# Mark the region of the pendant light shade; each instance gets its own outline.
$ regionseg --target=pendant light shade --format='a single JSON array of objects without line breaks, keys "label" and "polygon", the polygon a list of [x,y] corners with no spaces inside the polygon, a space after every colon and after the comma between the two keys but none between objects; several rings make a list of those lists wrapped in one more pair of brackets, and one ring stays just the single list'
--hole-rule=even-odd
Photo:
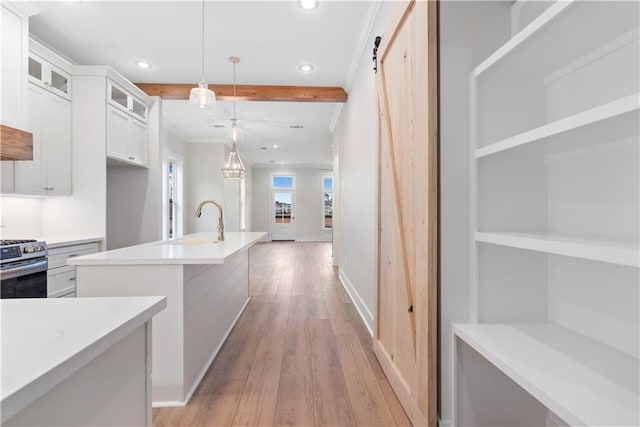
[{"label": "pendant light shade", "polygon": [[246,170],[237,150],[235,143],[233,143],[232,148],[228,155],[226,160],[221,170],[223,175],[225,179],[241,179],[245,176]]},{"label": "pendant light shade", "polygon": [[196,88],[191,89],[189,101],[189,105],[194,108],[212,110],[216,108],[216,101],[214,92],[208,89],[208,85],[205,80],[205,50],[204,45],[205,41],[204,32],[205,28],[204,23],[205,12],[204,14],[205,1],[203,0],[202,5],[202,23],[201,64],[202,64],[201,71],[201,80]]},{"label": "pendant light shade", "polygon": [[240,141],[242,136],[240,128],[237,126],[236,107],[236,74],[235,69],[236,65],[240,60],[236,57],[230,57],[229,60],[234,65],[234,93],[233,116],[231,120],[231,124],[229,138],[232,144],[232,148],[227,157],[222,169],[222,173],[225,179],[242,179],[245,175],[245,168],[236,147],[236,142]]},{"label": "pendant light shade", "polygon": [[189,105],[192,107],[202,109],[207,109],[211,110],[216,108],[216,100],[215,95],[213,91],[208,89],[208,85],[203,79],[196,88],[191,89],[190,94],[189,101]]}]

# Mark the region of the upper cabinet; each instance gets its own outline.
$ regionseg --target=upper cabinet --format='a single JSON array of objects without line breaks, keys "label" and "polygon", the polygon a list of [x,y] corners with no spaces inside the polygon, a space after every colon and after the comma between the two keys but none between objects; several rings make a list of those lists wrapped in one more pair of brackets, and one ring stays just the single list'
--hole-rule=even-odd
[{"label": "upper cabinet", "polygon": [[33,135],[33,161],[15,163],[14,182],[14,190],[15,194],[71,195],[72,120],[71,95],[70,87],[71,77],[70,70],[72,65],[31,39],[28,63],[28,126]]},{"label": "upper cabinet", "polygon": [[28,65],[29,81],[67,99],[71,99],[71,75],[43,59],[31,51],[29,55]]},{"label": "upper cabinet", "polygon": [[145,102],[111,80],[107,78],[107,156],[118,161],[137,166],[147,166],[147,126],[146,122],[148,106]]},{"label": "upper cabinet", "polygon": [[3,125],[23,130],[28,130],[27,91],[28,32],[28,16],[12,4],[3,1],[0,7],[1,17],[1,24],[0,29],[2,37],[1,64],[1,121]]}]

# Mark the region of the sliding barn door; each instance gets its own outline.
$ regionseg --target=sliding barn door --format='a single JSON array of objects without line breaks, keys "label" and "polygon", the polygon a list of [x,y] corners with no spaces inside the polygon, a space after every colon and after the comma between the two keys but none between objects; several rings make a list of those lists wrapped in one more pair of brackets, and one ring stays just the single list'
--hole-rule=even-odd
[{"label": "sliding barn door", "polygon": [[374,347],[377,356],[398,397],[414,425],[437,426],[437,230],[438,226],[437,77],[437,3],[433,1],[413,1],[400,4],[383,36],[378,55],[379,143],[379,208],[378,296],[376,332]]}]

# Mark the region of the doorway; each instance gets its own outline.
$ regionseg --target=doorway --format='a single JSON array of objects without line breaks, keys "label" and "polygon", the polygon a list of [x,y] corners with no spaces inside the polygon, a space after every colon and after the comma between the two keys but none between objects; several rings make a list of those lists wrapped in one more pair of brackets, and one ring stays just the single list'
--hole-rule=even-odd
[{"label": "doorway", "polygon": [[295,177],[292,175],[272,175],[271,184],[272,184],[270,218],[271,240],[295,240],[296,235],[295,222]]}]

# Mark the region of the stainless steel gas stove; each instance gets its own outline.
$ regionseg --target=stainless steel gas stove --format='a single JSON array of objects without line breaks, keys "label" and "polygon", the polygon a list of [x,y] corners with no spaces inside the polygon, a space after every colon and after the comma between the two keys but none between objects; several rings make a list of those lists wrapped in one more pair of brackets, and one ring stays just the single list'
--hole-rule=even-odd
[{"label": "stainless steel gas stove", "polygon": [[0,262],[1,298],[47,298],[47,282],[48,252],[46,243],[31,239],[19,240],[0,240],[0,251],[1,257]]}]

